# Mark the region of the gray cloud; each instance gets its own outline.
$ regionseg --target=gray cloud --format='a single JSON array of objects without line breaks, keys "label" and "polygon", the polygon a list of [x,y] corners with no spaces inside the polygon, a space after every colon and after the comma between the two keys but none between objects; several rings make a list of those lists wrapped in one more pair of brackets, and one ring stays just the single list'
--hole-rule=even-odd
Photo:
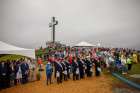
[{"label": "gray cloud", "polygon": [[96,42],[101,41],[103,45],[107,46],[111,46],[136,48],[140,49],[139,35],[140,35],[140,0],[0,0],[0,40],[3,41],[19,46],[23,47],[32,48],[36,48],[46,43],[44,42],[51,40],[51,30],[48,26],[51,16],[56,16],[59,21],[59,25],[56,27],[57,33],[57,40],[60,41],[67,43],[74,44],[84,40],[95,44]]}]

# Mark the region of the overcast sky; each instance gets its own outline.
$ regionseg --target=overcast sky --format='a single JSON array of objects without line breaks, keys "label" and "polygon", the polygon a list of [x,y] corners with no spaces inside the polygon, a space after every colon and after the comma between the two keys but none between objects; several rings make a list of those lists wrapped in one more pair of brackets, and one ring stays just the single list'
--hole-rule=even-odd
[{"label": "overcast sky", "polygon": [[8,43],[22,47],[29,48],[36,48],[46,43],[44,42],[51,40],[51,30],[48,25],[51,20],[51,16],[55,16],[59,22],[59,25],[56,26],[56,37],[57,41],[61,41],[72,45],[77,43],[81,41],[86,41],[95,44],[100,41],[103,46],[110,46],[135,48],[140,49],[140,0],[0,0],[0,40]]}]

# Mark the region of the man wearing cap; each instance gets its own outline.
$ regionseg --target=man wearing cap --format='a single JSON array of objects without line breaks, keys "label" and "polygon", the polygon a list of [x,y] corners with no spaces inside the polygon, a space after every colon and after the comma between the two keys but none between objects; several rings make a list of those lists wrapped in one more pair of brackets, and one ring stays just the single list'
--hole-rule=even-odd
[{"label": "man wearing cap", "polygon": [[80,79],[83,79],[85,74],[85,65],[84,60],[83,62],[81,58],[78,58],[78,61],[80,73]]},{"label": "man wearing cap", "polygon": [[68,62],[68,58],[66,57],[64,62],[65,62],[67,70],[67,78],[70,79],[71,67],[70,63]]},{"label": "man wearing cap", "polygon": [[63,58],[61,60],[61,64],[63,68],[62,78],[66,81],[67,81],[67,68]]},{"label": "man wearing cap", "polygon": [[78,80],[79,78],[79,65],[75,57],[72,63],[73,73],[73,80]]}]

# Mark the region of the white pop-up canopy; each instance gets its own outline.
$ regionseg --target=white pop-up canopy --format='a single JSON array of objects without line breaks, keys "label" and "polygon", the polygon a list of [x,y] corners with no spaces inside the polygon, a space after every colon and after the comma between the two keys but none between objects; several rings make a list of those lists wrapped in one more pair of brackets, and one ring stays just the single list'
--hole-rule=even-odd
[{"label": "white pop-up canopy", "polygon": [[75,47],[93,47],[97,46],[92,44],[82,41],[84,42],[81,42],[75,45]]},{"label": "white pop-up canopy", "polygon": [[26,56],[31,58],[35,59],[35,50],[33,49],[27,49],[18,47],[5,43],[1,41],[0,42],[0,54],[14,54]]}]

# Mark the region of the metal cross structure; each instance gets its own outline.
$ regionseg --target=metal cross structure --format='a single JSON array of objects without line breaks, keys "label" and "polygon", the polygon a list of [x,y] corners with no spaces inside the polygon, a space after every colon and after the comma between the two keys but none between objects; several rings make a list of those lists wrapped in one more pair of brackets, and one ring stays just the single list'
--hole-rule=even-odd
[{"label": "metal cross structure", "polygon": [[52,29],[52,40],[54,44],[55,42],[55,27],[58,23],[57,19],[56,21],[54,16],[53,18],[52,16],[52,20],[50,24],[49,22],[49,27],[53,28]]}]

